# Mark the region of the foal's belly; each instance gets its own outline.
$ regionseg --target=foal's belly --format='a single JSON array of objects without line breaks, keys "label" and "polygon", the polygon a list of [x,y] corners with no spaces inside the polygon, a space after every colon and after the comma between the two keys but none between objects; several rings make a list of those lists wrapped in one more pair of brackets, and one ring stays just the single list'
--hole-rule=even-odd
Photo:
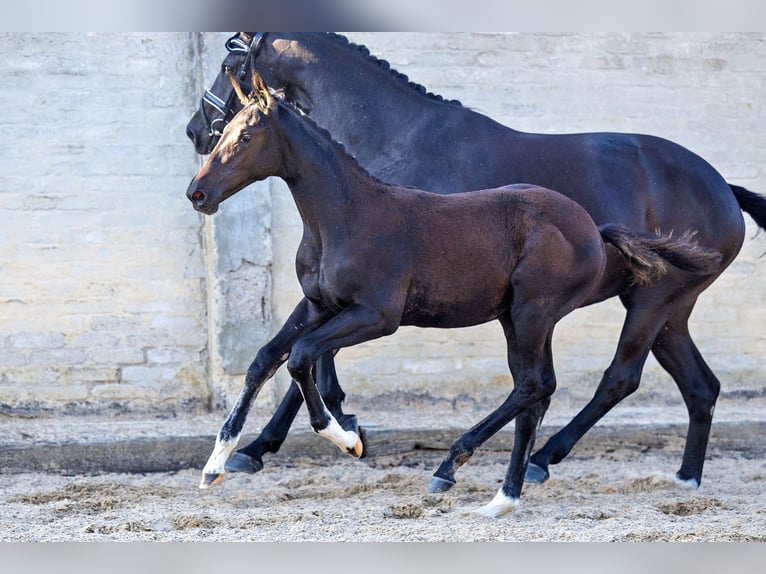
[{"label": "foal's belly", "polygon": [[412,290],[407,299],[402,315],[401,324],[422,327],[451,328],[465,327],[482,324],[496,319],[507,310],[509,297],[507,292],[509,288],[507,282],[492,287],[488,285],[478,292],[470,289],[463,289],[453,293],[444,292],[439,289],[429,291],[421,289]]}]

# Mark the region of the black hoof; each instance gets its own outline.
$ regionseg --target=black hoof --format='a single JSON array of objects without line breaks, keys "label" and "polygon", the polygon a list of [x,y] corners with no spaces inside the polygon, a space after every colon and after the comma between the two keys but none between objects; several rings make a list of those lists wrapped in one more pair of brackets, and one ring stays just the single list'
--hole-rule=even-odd
[{"label": "black hoof", "polygon": [[360,458],[366,458],[369,454],[368,450],[369,446],[367,434],[364,427],[357,427],[357,432],[362,444],[363,448],[362,454]]},{"label": "black hoof", "polygon": [[345,431],[351,431],[359,434],[357,417],[354,415],[343,415],[339,421],[339,423]]},{"label": "black hoof", "polygon": [[433,476],[429,485],[428,490],[429,493],[440,493],[449,491],[456,483],[456,481],[444,479],[436,476]]},{"label": "black hoof", "polygon": [[263,469],[263,463],[260,461],[243,453],[234,452],[225,464],[225,470],[228,472],[240,472],[252,474],[256,473]]},{"label": "black hoof", "polygon": [[546,469],[535,464],[530,462],[526,471],[525,477],[525,481],[532,483],[541,484],[545,482],[549,477],[549,473]]}]

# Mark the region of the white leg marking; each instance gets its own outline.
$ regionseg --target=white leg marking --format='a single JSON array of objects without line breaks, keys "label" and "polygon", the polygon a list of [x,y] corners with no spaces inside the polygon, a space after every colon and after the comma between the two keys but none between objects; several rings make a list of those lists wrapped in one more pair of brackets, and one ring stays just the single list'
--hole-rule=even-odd
[{"label": "white leg marking", "polygon": [[202,471],[203,477],[199,486],[201,489],[208,488],[213,485],[205,479],[206,475],[223,475],[225,472],[225,464],[237,445],[239,440],[239,436],[237,436],[228,441],[221,441],[219,437],[216,438],[216,443],[212,453]]},{"label": "white leg marking", "polygon": [[519,503],[519,499],[509,497],[502,492],[501,488],[495,496],[492,501],[483,507],[474,511],[475,513],[492,518],[495,518],[514,510]]},{"label": "white leg marking", "polygon": [[357,457],[361,456],[361,442],[356,432],[344,430],[334,417],[330,413],[326,411],[330,421],[327,427],[323,429],[314,431],[319,435],[329,440],[337,446],[342,451]]},{"label": "white leg marking", "polygon": [[691,479],[683,480],[675,476],[674,479],[676,483],[683,487],[696,490],[700,487],[699,482],[695,479]]}]

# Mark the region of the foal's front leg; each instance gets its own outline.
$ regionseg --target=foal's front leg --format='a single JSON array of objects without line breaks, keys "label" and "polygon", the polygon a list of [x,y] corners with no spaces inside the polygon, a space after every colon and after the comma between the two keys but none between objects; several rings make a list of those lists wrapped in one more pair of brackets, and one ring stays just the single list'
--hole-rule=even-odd
[{"label": "foal's front leg", "polygon": [[348,347],[393,333],[398,326],[398,321],[390,319],[394,314],[387,314],[367,305],[357,303],[349,306],[324,324],[295,343],[292,348],[287,368],[303,394],[309,414],[311,427],[318,434],[331,441],[343,451],[355,457],[361,457],[363,449],[362,442],[357,432],[343,428],[326,406],[314,382],[311,372],[311,367],[319,357],[330,350]]},{"label": "foal's front leg", "polygon": [[[225,468],[226,472],[237,472],[254,473],[263,469],[263,454],[278,452],[288,433],[289,429],[303,404],[303,397],[297,384],[293,383],[289,387],[275,413],[254,441],[233,453],[226,463]],[[344,429],[358,432],[358,423],[355,415],[343,413],[342,406],[345,395],[338,381],[332,353],[325,353],[315,365],[315,381],[328,408]]]},{"label": "foal's front leg", "polygon": [[209,488],[219,483],[223,478],[225,471],[225,463],[237,445],[248,413],[256,396],[264,384],[287,359],[295,341],[324,322],[331,316],[329,312],[318,307],[304,298],[298,305],[275,337],[262,347],[248,369],[243,387],[237,400],[218,433],[214,449],[204,468],[200,488]]}]

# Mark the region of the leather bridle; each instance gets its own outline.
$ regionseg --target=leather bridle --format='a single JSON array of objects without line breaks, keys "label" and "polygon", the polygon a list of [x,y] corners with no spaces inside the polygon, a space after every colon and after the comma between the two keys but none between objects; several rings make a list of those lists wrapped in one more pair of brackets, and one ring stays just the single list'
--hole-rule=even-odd
[{"label": "leather bridle", "polygon": [[[200,101],[200,112],[208,129],[210,138],[219,138],[222,134],[222,130],[234,115],[233,105],[235,93],[232,88],[225,100],[210,90],[206,90]],[[229,53],[244,53],[244,59],[237,73],[237,78],[240,82],[244,82],[248,71],[252,66],[265,36],[266,32],[255,32],[249,44],[240,38],[240,34],[236,34],[227,40],[225,46]],[[218,112],[221,117],[209,117],[205,110],[206,105]]]}]

